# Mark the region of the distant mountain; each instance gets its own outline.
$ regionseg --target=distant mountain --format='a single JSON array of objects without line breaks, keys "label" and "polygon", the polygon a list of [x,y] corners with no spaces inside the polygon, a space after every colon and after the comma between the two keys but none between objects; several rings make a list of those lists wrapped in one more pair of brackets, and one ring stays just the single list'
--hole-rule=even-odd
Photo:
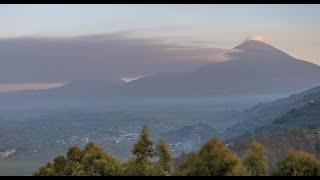
[{"label": "distant mountain", "polygon": [[160,97],[203,97],[212,96],[217,97],[233,95],[250,95],[273,94],[290,94],[297,93],[320,84],[320,66],[309,62],[296,59],[281,51],[265,43],[251,40],[245,42],[234,48],[236,51],[229,54],[230,60],[222,62],[215,62],[209,63],[193,72],[174,72],[166,73],[164,72],[151,75],[126,83],[120,80],[108,80],[94,79],[73,81],[61,87],[48,90],[34,90],[0,94],[1,99],[5,97],[9,99],[29,98],[40,99],[49,97],[55,99],[73,97],[77,98],[98,97],[119,97],[124,98],[128,97],[132,98],[147,97],[155,98]]},{"label": "distant mountain", "polygon": [[269,124],[266,125],[259,128],[254,132],[258,133],[269,133],[267,132],[273,133],[277,132],[281,133],[286,130],[298,129],[311,130],[315,130],[320,128],[320,100],[315,100],[317,101],[311,101],[303,106],[301,107],[296,108],[292,108],[289,112],[284,115],[277,118]]},{"label": "distant mountain", "polygon": [[125,82],[119,79],[120,80],[113,80],[115,79],[110,80],[92,79],[88,79],[86,80],[75,80],[70,82],[66,84],[60,88],[51,89],[51,93],[56,95],[67,96],[86,96],[84,97],[93,96],[101,96],[105,95],[108,90],[113,88],[118,87],[125,83]]},{"label": "distant mountain", "polygon": [[257,133],[262,132],[270,133],[281,132],[285,130],[296,129],[307,129],[312,127],[316,128],[320,128],[320,113],[320,86],[314,88],[304,92],[297,94],[291,96],[277,101],[265,104],[260,104],[254,107],[244,111],[237,117],[233,120],[239,122],[239,123],[226,130],[223,134],[223,138],[227,140],[244,139],[249,139],[256,135]]},{"label": "distant mountain", "polygon": [[244,95],[282,93],[292,94],[320,84],[320,67],[309,62],[296,59],[281,51],[265,43],[257,41],[247,41],[234,48],[240,51],[230,53],[231,60],[223,62],[212,62],[194,72],[166,73],[161,73],[149,76],[124,84],[116,91],[115,95],[128,96],[149,96],[153,97],[162,96],[217,96],[235,94]]},{"label": "distant mountain", "polygon": [[68,99],[91,98],[100,98],[106,96],[107,92],[111,89],[120,86],[126,82],[121,80],[107,79],[103,80],[99,79],[85,79],[83,80],[74,80],[66,84],[61,87],[49,89],[37,90],[25,90],[7,93],[0,93],[0,99],[4,101],[8,101],[10,102],[14,101],[35,100],[51,100]]}]

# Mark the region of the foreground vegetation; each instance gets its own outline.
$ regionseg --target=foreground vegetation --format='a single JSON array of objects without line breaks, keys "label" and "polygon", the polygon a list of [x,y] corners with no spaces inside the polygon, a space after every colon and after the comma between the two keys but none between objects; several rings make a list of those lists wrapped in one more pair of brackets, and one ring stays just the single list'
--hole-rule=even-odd
[{"label": "foreground vegetation", "polygon": [[53,161],[48,163],[32,175],[37,176],[168,176],[172,175],[181,176],[264,176],[268,175],[281,176],[320,176],[320,161],[316,159],[314,155],[304,152],[291,150],[281,159],[277,163],[274,167],[268,167],[268,162],[267,153],[264,147],[255,141],[251,143],[250,148],[242,159],[237,156],[218,139],[214,138],[208,141],[197,153],[191,154],[181,159],[181,161],[174,166],[174,161],[169,147],[163,139],[160,139],[158,143],[154,144],[149,135],[148,128],[145,126],[142,131],[139,138],[135,144],[132,151],[132,155],[127,162],[123,163],[94,143],[90,143],[83,149],[77,146],[71,147],[68,151],[66,156],[58,156]]}]

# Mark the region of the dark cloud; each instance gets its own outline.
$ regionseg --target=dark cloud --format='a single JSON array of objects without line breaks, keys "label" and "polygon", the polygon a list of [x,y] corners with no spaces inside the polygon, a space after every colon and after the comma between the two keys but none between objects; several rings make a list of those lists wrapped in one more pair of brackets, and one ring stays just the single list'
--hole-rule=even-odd
[{"label": "dark cloud", "polygon": [[157,72],[170,71],[190,71],[211,61],[227,60],[225,54],[231,50],[194,46],[185,46],[170,44],[166,44],[154,39],[145,39],[129,38],[122,35],[112,34],[107,35],[101,35],[61,38],[22,38],[0,39],[0,83],[40,82],[53,82],[70,81],[76,79],[98,78],[103,79],[118,79],[122,77],[149,74]]}]

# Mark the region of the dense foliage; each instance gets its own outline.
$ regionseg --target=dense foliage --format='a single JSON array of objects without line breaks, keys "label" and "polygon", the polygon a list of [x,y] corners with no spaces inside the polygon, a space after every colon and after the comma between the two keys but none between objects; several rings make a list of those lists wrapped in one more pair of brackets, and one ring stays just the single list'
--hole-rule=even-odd
[{"label": "dense foliage", "polygon": [[273,175],[278,176],[319,176],[320,170],[320,163],[315,157],[315,156],[309,153],[298,151],[291,151],[283,158],[278,162],[276,167],[273,173]]},{"label": "dense foliage", "polygon": [[259,144],[255,141],[253,141],[250,146],[250,149],[243,161],[243,165],[249,175],[254,176],[263,176],[267,175],[268,171],[267,156],[267,152],[263,146]]},{"label": "dense foliage", "polygon": [[115,157],[106,152],[100,147],[93,143],[88,143],[84,149],[76,146],[71,147],[68,151],[66,156],[58,156],[51,162],[40,168],[32,175],[37,176],[168,176],[172,175],[183,176],[264,176],[268,175],[287,176],[316,176],[320,175],[320,162],[311,154],[299,151],[291,151],[284,157],[272,168],[271,172],[269,172],[267,152],[263,146],[255,141],[252,142],[249,149],[242,160],[228,148],[219,139],[215,138],[210,140],[197,152],[189,155],[185,155],[180,159],[178,164],[174,168],[172,153],[164,139],[160,139],[158,143],[154,144],[149,134],[148,128],[144,126],[139,138],[135,144],[132,151],[132,155],[127,162],[122,163]]}]

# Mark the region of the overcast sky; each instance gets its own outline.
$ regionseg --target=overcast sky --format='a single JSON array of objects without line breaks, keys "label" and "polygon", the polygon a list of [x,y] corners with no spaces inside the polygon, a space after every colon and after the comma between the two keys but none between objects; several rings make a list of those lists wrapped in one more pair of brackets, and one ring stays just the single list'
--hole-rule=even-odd
[{"label": "overcast sky", "polygon": [[[297,58],[320,64],[320,20],[320,5],[0,5],[0,52],[0,84],[15,83],[32,83],[59,82],[81,77],[89,74],[115,76],[138,76],[158,71],[175,71],[186,70],[202,65],[208,59],[223,59],[223,54],[226,49],[230,49],[239,44],[248,37],[254,35],[262,35],[267,38],[268,43],[280,49]],[[189,46],[196,46],[191,52]],[[51,70],[47,70],[49,66],[55,67]],[[110,72],[104,75],[102,71]]]}]

